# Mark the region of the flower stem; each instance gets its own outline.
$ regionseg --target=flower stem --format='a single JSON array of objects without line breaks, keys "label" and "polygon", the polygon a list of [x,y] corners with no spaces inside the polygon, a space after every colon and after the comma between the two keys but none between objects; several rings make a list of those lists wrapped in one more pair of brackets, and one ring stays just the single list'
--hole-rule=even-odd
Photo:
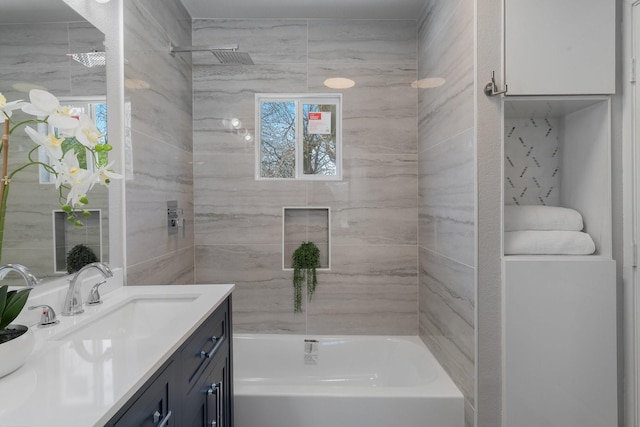
[{"label": "flower stem", "polygon": [[6,202],[8,194],[8,190],[9,180],[7,176],[8,162],[9,139],[10,129],[10,124],[9,120],[5,120],[4,125],[4,133],[2,137],[2,148],[3,160],[0,187],[0,261],[2,258],[2,246],[4,234],[4,229],[6,209]]}]

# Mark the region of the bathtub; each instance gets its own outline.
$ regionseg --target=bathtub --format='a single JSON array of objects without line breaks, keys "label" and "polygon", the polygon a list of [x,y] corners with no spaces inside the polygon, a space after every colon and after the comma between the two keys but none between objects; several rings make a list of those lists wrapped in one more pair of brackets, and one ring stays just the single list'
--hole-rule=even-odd
[{"label": "bathtub", "polygon": [[252,335],[235,334],[233,344],[235,427],[396,427],[464,427],[464,409],[463,396],[419,337],[353,336],[316,336],[264,334]]}]

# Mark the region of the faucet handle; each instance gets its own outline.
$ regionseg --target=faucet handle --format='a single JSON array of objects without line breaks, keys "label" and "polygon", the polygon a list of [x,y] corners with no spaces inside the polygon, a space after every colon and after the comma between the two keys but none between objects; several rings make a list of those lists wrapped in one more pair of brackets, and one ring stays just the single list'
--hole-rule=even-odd
[{"label": "faucet handle", "polygon": [[42,308],[42,311],[40,320],[39,327],[45,327],[52,326],[59,323],[59,320],[57,320],[55,312],[51,306],[44,304],[43,305],[31,306],[27,308],[31,310],[39,308]]},{"label": "faucet handle", "polygon": [[102,285],[106,283],[106,280],[100,282],[96,284],[91,288],[89,298],[87,302],[88,305],[95,305],[100,304],[103,302],[101,299],[98,288]]}]

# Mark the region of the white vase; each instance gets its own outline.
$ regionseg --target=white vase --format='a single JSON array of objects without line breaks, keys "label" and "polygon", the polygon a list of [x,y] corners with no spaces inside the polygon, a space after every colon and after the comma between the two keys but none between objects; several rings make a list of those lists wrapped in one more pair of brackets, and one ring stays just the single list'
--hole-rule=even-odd
[{"label": "white vase", "polygon": [[0,377],[3,377],[13,372],[23,365],[33,350],[35,345],[35,340],[33,331],[26,326],[18,325],[11,325],[7,328],[13,328],[17,329],[24,328],[28,329],[25,333],[14,339],[4,343],[0,344]]}]

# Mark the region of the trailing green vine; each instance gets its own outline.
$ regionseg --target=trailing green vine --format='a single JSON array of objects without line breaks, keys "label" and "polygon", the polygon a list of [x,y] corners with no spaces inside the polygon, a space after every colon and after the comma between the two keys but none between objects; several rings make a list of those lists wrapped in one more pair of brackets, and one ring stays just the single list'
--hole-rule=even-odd
[{"label": "trailing green vine", "polygon": [[312,242],[303,242],[294,252],[292,258],[292,264],[294,271],[293,277],[294,295],[294,312],[301,312],[302,300],[302,286],[306,276],[306,281],[308,300],[310,301],[317,285],[317,281],[316,268],[320,268],[320,252],[317,246]]}]

